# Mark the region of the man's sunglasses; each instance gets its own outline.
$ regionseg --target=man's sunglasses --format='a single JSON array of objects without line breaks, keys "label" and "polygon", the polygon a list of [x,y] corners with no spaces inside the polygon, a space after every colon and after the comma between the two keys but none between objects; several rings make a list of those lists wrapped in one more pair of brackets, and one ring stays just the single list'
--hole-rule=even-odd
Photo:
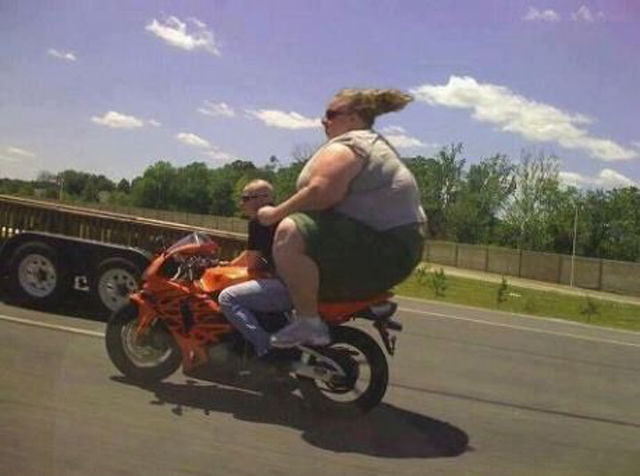
[{"label": "man's sunglasses", "polygon": [[331,120],[340,115],[347,114],[349,114],[353,111],[343,110],[335,110],[327,109],[325,112],[324,118],[327,120]]},{"label": "man's sunglasses", "polygon": [[240,197],[242,202],[247,202],[254,199],[262,197],[266,197],[269,195],[265,194],[255,194],[251,195],[243,195]]}]

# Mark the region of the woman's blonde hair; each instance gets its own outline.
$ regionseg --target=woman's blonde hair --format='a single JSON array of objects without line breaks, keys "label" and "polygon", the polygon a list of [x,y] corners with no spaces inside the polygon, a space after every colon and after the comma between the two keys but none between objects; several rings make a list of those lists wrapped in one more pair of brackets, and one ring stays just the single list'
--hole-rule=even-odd
[{"label": "woman's blonde hair", "polygon": [[413,96],[400,90],[392,89],[344,89],[335,94],[335,99],[347,100],[350,108],[361,117],[368,127],[372,126],[376,117],[382,114],[403,109],[410,102],[414,100]]}]

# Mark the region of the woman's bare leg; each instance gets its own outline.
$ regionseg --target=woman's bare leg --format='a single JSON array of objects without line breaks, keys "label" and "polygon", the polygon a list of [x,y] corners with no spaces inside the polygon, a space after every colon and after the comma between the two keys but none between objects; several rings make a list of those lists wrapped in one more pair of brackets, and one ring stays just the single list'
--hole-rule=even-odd
[{"label": "woman's bare leg", "polygon": [[285,283],[289,291],[294,308],[299,316],[318,316],[317,303],[319,280],[318,267],[314,261],[306,255],[304,239],[293,220],[286,218],[277,226],[273,247],[273,255],[277,271],[279,275]]},{"label": "woman's bare leg", "polygon": [[319,316],[318,309],[319,272],[316,264],[310,257],[306,255],[304,239],[293,220],[286,218],[279,224],[274,238],[273,253],[274,259],[278,273],[287,286],[296,314],[297,319],[275,334],[270,337],[270,344],[274,347],[290,347],[300,344],[325,345],[330,342],[328,329]]}]

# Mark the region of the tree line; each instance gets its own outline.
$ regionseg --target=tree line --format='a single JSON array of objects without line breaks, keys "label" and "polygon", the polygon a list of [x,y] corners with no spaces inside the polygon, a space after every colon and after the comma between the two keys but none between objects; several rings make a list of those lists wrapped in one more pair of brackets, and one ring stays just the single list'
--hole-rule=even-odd
[{"label": "tree line", "polygon": [[[402,159],[415,176],[420,188],[422,204],[428,216],[428,233],[430,238],[474,244],[487,244],[531,250],[571,254],[574,243],[574,227],[576,254],[583,256],[640,262],[640,191],[635,187],[584,190],[563,186],[559,179],[559,159],[553,155],[524,151],[516,162],[501,154],[484,158],[466,168],[462,144],[454,144],[441,149],[431,157],[416,156]],[[179,168],[166,161],[158,161],[132,180],[123,179],[116,183],[104,176],[73,170],[66,170],[58,174],[41,172],[35,181],[0,179],[0,193],[88,202],[105,201],[111,204],[224,216],[240,216],[239,198],[245,183],[256,178],[263,178],[274,183],[277,202],[294,193],[296,177],[311,153],[310,148],[294,151],[293,158],[286,166],[273,155],[263,167],[246,160],[238,160],[213,169],[202,162],[194,162]]]}]

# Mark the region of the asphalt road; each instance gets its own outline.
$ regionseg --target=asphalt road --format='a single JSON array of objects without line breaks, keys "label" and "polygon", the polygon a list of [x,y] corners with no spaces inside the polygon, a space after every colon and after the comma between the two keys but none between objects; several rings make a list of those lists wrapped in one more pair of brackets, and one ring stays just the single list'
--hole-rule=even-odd
[{"label": "asphalt road", "polygon": [[296,393],[273,395],[250,386],[233,386],[187,377],[180,372],[157,386],[141,387],[122,378],[106,357],[103,339],[104,323],[89,316],[80,295],[71,298],[64,308],[45,313],[0,303],[0,466],[3,474],[39,475],[46,474],[155,474],[386,474],[587,475],[591,474],[640,475],[640,334],[399,298],[399,317],[406,329],[400,334],[397,355],[390,361],[391,385],[382,404],[370,414],[352,422],[319,417],[303,407]]}]

